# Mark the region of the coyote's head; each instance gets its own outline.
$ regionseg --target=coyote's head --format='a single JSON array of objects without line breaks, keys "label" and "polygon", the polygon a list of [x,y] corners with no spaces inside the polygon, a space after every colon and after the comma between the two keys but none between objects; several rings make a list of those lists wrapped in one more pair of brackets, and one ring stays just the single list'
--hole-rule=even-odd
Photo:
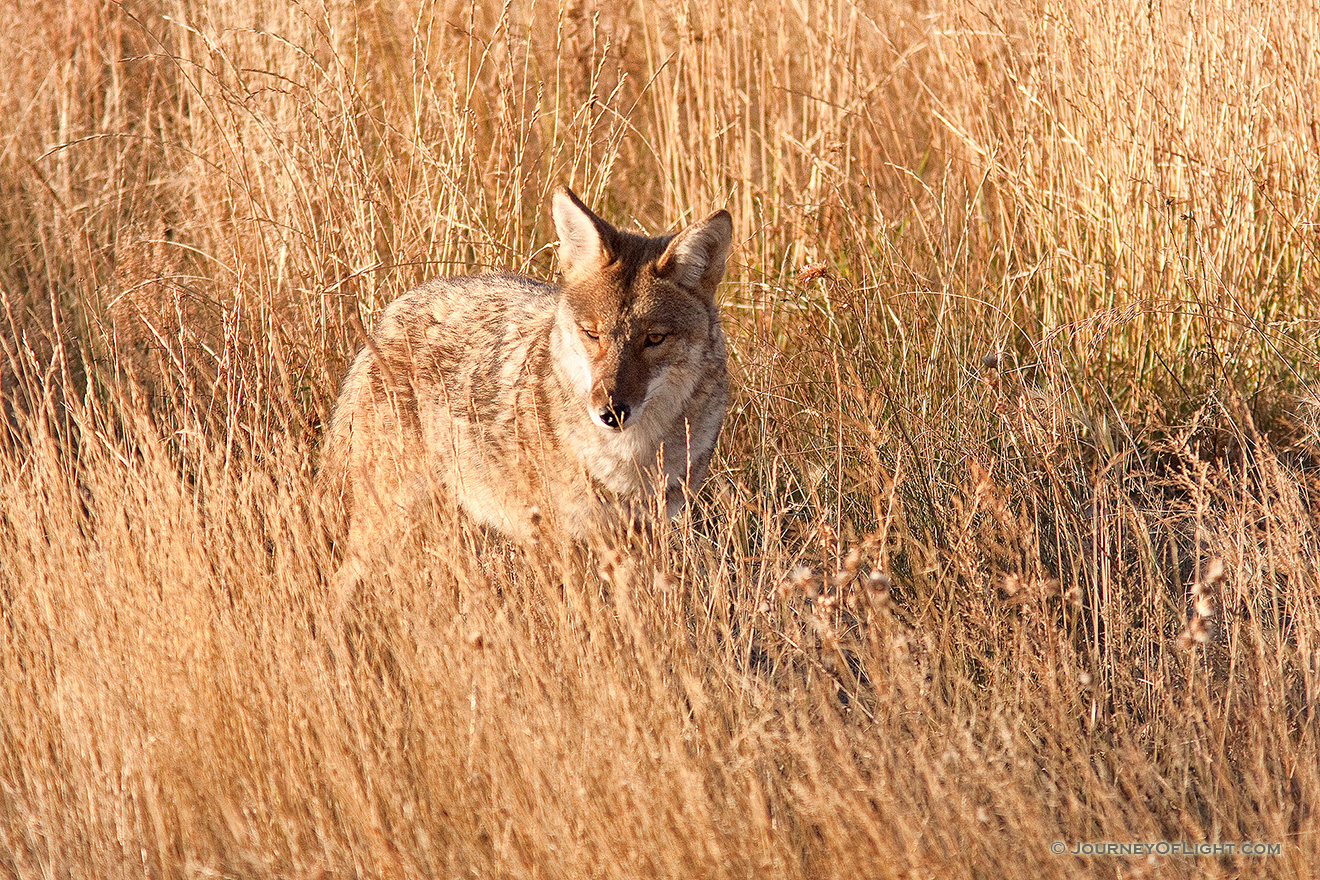
[{"label": "coyote's head", "polygon": [[648,402],[663,391],[688,386],[678,393],[686,395],[703,360],[709,356],[718,334],[718,320],[712,297],[723,274],[732,233],[731,215],[722,210],[670,237],[648,238],[618,230],[592,213],[570,190],[561,187],[554,195],[553,209],[563,281],[556,328],[561,367],[585,404],[591,420],[604,429],[620,432],[641,421]]}]

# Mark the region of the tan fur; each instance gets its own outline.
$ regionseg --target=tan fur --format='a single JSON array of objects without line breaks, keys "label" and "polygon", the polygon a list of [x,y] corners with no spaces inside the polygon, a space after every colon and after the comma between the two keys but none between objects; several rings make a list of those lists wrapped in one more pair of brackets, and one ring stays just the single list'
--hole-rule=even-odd
[{"label": "tan fur", "polygon": [[727,399],[725,344],[712,298],[723,273],[732,227],[723,210],[671,237],[649,238],[619,231],[592,214],[570,191],[560,188],[552,203],[564,280],[561,288],[516,276],[482,275],[425,281],[387,307],[344,381],[327,436],[321,477],[349,509],[348,555],[361,564],[443,493],[477,522],[524,541],[547,519],[580,540],[591,540],[663,511],[671,517],[704,475],[724,416]]}]

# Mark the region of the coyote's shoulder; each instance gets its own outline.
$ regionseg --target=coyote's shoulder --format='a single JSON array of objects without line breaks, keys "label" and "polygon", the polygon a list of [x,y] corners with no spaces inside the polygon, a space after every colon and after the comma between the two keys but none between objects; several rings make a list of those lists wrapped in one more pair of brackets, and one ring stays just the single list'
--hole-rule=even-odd
[{"label": "coyote's shoulder", "polygon": [[541,519],[556,523],[578,539],[593,539],[639,518],[676,511],[706,472],[728,401],[724,341],[713,299],[731,241],[731,221],[722,210],[670,237],[650,238],[619,231],[591,213],[571,192],[561,188],[552,203],[564,284],[557,287],[518,276],[478,275],[427,281],[387,307],[346,376],[328,432],[321,473],[349,507],[349,553],[368,556],[401,516],[417,515],[440,494],[451,498],[477,522],[519,539],[529,538]]}]

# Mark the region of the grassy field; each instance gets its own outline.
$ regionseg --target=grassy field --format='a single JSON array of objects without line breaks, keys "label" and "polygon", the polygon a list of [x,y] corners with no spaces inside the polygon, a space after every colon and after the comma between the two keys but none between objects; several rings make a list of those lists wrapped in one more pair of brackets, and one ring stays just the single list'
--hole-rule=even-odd
[{"label": "grassy field", "polygon": [[[0,878],[823,878],[1302,877],[1320,866],[1320,57],[1320,8],[1217,0],[814,2],[464,2],[319,0],[0,0]],[[381,306],[424,277],[483,268],[553,276],[548,194],[562,181],[606,217],[654,234],[727,206],[737,242],[721,297],[735,387],[712,476],[697,505],[654,543],[588,561],[554,536],[522,554],[457,522],[428,523],[355,594],[334,587],[333,513],[312,492],[319,445],[340,378]],[[1096,853],[1094,844],[1160,844],[1215,852]]]}]

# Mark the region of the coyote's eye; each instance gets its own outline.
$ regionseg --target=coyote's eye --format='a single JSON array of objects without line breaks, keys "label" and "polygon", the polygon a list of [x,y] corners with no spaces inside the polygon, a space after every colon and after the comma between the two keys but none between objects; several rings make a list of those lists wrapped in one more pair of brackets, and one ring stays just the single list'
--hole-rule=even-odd
[{"label": "coyote's eye", "polygon": [[667,334],[661,333],[649,333],[645,338],[645,342],[646,346],[656,346],[663,342],[666,338]]},{"label": "coyote's eye", "polygon": [[582,326],[581,330],[590,340],[599,340],[601,334],[597,331]]}]

